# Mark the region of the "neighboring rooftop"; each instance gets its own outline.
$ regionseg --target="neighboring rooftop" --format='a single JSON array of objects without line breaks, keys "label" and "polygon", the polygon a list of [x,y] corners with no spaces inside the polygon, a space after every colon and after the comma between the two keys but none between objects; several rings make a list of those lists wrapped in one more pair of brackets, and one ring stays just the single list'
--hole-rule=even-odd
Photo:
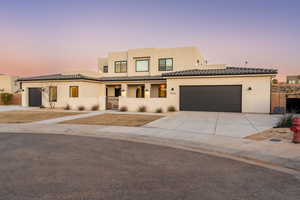
[{"label": "neighboring rooftop", "polygon": [[223,69],[199,69],[187,70],[172,72],[164,73],[161,75],[165,77],[176,76],[207,76],[226,75],[242,75],[261,74],[277,74],[277,70],[275,69],[252,68],[237,67],[227,67]]}]

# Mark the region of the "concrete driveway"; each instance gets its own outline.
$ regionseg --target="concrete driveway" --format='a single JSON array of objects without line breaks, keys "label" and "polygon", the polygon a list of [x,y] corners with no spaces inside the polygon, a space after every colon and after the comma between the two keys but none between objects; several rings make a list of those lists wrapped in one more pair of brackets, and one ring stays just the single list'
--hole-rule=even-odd
[{"label": "concrete driveway", "polygon": [[0,108],[0,112],[3,111],[19,110],[31,109],[29,108],[28,108],[16,105],[12,105],[2,106],[1,104]]},{"label": "concrete driveway", "polygon": [[281,115],[255,114],[229,113],[205,112],[179,112],[165,118],[152,122],[146,125],[146,127],[152,127],[172,130],[181,131],[185,131],[208,135],[218,135],[241,138],[264,130],[274,127],[281,116]]}]

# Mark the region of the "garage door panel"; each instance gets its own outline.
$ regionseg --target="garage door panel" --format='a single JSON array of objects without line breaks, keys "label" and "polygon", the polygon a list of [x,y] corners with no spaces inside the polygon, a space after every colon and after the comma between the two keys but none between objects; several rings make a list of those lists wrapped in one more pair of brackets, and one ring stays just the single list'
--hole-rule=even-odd
[{"label": "garage door panel", "polygon": [[233,86],[180,86],[180,110],[195,111],[203,111],[224,112],[241,112],[241,85],[235,85]]},{"label": "garage door panel", "polygon": [[29,88],[29,106],[32,107],[40,107],[42,104],[42,99],[41,88]]}]

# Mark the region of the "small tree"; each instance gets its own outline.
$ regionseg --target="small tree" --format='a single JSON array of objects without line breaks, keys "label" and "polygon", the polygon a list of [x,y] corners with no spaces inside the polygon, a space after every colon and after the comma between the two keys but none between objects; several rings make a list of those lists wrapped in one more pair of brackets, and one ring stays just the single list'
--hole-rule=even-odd
[{"label": "small tree", "polygon": [[274,84],[278,84],[278,80],[277,79],[273,79],[272,82]]},{"label": "small tree", "polygon": [[4,105],[8,105],[11,104],[12,98],[13,98],[13,94],[7,93],[1,93],[1,101],[2,101]]}]

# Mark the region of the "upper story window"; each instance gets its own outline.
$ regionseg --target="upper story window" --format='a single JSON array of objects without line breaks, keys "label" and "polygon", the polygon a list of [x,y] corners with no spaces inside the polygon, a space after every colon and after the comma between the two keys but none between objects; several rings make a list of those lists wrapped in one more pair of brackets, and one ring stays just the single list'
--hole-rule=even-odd
[{"label": "upper story window", "polygon": [[103,73],[108,73],[108,66],[103,66]]},{"label": "upper story window", "polygon": [[126,73],[127,71],[127,61],[116,61],[115,64],[115,73]]},{"label": "upper story window", "polygon": [[163,59],[159,59],[159,71],[172,71],[173,69],[173,58],[161,58]]},{"label": "upper story window", "polygon": [[136,60],[136,72],[149,72],[149,59],[144,59],[146,60]]}]

